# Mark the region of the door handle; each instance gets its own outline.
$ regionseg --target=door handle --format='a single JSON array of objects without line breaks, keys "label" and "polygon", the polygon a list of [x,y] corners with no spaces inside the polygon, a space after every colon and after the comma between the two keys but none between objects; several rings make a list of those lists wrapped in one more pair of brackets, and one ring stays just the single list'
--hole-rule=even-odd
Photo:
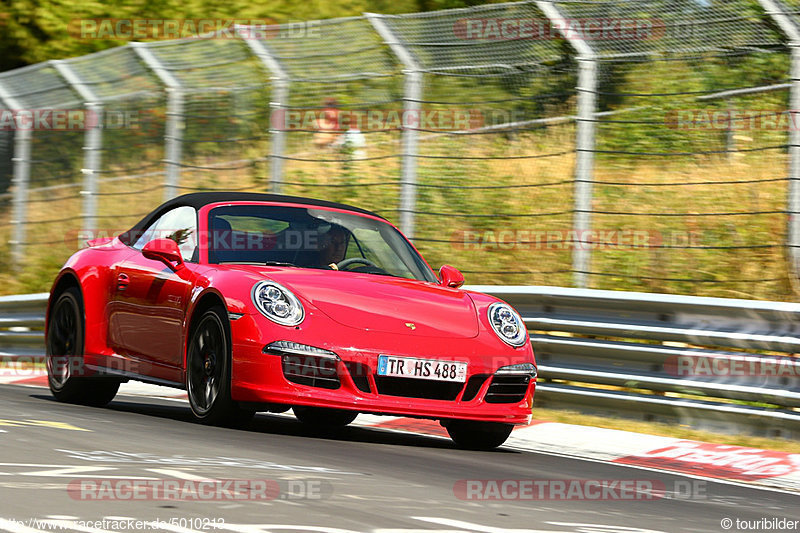
[{"label": "door handle", "polygon": [[130,282],[130,277],[126,274],[122,273],[118,275],[117,282],[117,291],[124,291],[128,286]]}]

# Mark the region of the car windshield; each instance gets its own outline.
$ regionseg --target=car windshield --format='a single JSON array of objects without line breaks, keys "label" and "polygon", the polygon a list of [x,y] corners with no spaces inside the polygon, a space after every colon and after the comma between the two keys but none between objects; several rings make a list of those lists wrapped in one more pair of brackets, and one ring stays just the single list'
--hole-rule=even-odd
[{"label": "car windshield", "polygon": [[425,281],[436,282],[436,276],[404,237],[390,224],[368,217],[324,209],[266,205],[234,205],[214,208],[209,213],[208,227],[210,232],[208,243],[209,262],[216,264],[231,263],[275,265],[292,267],[350,271],[370,274],[394,276]]}]

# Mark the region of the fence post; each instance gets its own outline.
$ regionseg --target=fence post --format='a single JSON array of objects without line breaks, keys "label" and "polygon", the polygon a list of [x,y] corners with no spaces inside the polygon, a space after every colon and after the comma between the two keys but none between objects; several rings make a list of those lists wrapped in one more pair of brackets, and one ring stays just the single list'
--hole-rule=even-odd
[{"label": "fence post", "polygon": [[83,198],[83,209],[84,226],[83,230],[93,234],[97,229],[97,195],[99,191],[98,182],[98,175],[101,169],[102,131],[102,126],[104,119],[102,106],[95,103],[86,103],[86,109],[89,114],[89,119],[96,121],[86,130],[84,161],[82,172],[84,176],[84,184],[81,191]]},{"label": "fence post", "polygon": [[99,99],[90,86],[84,83],[66,62],[60,60],[56,60],[51,63],[60,76],[74,89],[83,100],[87,114],[85,122],[86,132],[85,132],[83,164],[81,171],[83,175],[83,186],[81,192],[83,199],[82,213],[83,221],[83,230],[91,234],[96,231],[97,210],[98,176],[101,164],[103,106],[99,103]]},{"label": "fence post", "polygon": [[142,61],[156,76],[165,86],[167,97],[167,121],[165,127],[165,168],[164,201],[168,200],[177,195],[177,189],[180,184],[182,157],[184,103],[185,99],[182,85],[176,77],[162,65],[160,61],[144,43],[132,42],[130,44],[132,49]]},{"label": "fence post", "polygon": [[[787,202],[788,219],[787,236],[787,243],[791,260],[790,269],[794,269],[794,275],[797,276],[800,269],[800,130],[796,127],[790,127],[789,140],[789,177],[789,188]],[[796,124],[796,120],[800,119],[800,29],[774,0],[759,0],[760,4],[765,11],[775,22],[788,39],[791,54],[789,118],[792,125]]]},{"label": "fence post", "polygon": [[[11,244],[11,265],[14,270],[18,270],[22,265],[24,255],[21,248],[25,245],[26,224],[28,219],[28,192],[31,170],[31,144],[33,136],[31,130],[18,128],[14,130],[14,154],[11,159],[14,164],[14,177],[10,180],[14,187],[14,195],[11,200],[12,204],[11,224],[14,228],[11,234],[11,240],[7,243]],[[0,82],[0,99],[8,110],[15,110],[22,109],[14,98],[10,96]]]},{"label": "fence post", "polygon": [[236,33],[247,45],[271,75],[270,122],[271,145],[270,166],[270,190],[274,193],[280,193],[282,189],[283,175],[283,170],[286,142],[285,113],[288,108],[290,79],[284,68],[260,39],[254,38],[258,33],[250,30],[248,35],[242,35],[243,26],[236,26]]},{"label": "fence post", "polygon": [[789,141],[789,181],[788,204],[787,209],[789,214],[788,223],[788,238],[789,250],[795,275],[800,271],[800,130],[796,125],[800,117],[800,41],[794,41],[791,46],[791,67],[790,114],[792,127],[790,128]]},{"label": "fence post", "polygon": [[566,19],[552,2],[537,1],[536,4],[577,54],[578,68],[578,85],[576,89],[578,93],[577,128],[575,136],[575,204],[572,227],[577,237],[572,253],[572,282],[576,287],[585,288],[589,285],[588,274],[591,263],[591,250],[592,242],[589,236],[589,231],[592,227],[592,183],[594,179],[595,124],[597,108],[597,56],[592,48],[584,40],[572,35],[564,35],[564,26],[561,22]]},{"label": "fence post", "polygon": [[591,263],[591,250],[592,242],[589,236],[589,231],[592,227],[592,183],[594,176],[595,123],[597,108],[597,56],[589,45],[584,40],[573,35],[564,35],[564,24],[561,23],[565,18],[553,3],[540,1],[535,3],[577,53],[578,69],[578,85],[576,89],[578,93],[577,128],[575,136],[575,206],[572,227],[577,237],[572,253],[572,282],[576,287],[585,288],[589,285],[588,274]]},{"label": "fence post", "polygon": [[[22,266],[24,256],[23,251],[26,235],[27,210],[29,187],[32,134],[31,129],[15,129],[14,134],[13,175],[12,183],[15,187],[12,199],[12,220],[13,230],[10,242],[11,250],[12,266],[16,270]],[[10,95],[0,81],[0,100],[8,110],[22,110],[22,106]]]},{"label": "fence post", "polygon": [[184,96],[182,88],[178,87],[167,87],[167,122],[165,126],[165,154],[166,178],[164,192],[164,201],[177,196],[180,183],[184,125],[183,121],[184,113]]},{"label": "fence post", "polygon": [[422,94],[422,73],[417,70],[412,70],[406,73],[404,92],[403,144],[402,175],[399,220],[400,227],[409,238],[413,238],[415,234],[415,217],[417,190],[417,170],[418,140],[419,114],[420,102]]},{"label": "fence post", "polygon": [[597,56],[587,42],[573,35],[563,35],[564,27],[562,21],[566,19],[552,2],[544,1],[536,1],[537,5],[577,53],[578,68],[577,93],[577,117],[573,228],[577,236],[573,251],[573,284],[580,289],[589,286],[587,273],[590,269],[592,241],[589,237],[591,226],[592,197],[595,144],[596,140],[597,74]]},{"label": "fence post", "polygon": [[399,211],[399,227],[412,240],[415,232],[415,214],[417,190],[417,168],[419,125],[419,112],[422,93],[423,71],[415,58],[385,22],[383,15],[371,13],[364,13],[373,27],[404,67],[404,95],[402,172]]},{"label": "fence post", "polygon": [[573,226],[579,241],[573,251],[573,275],[574,285],[579,288],[585,288],[589,285],[588,277],[591,261],[591,240],[589,236],[592,225],[591,217],[593,193],[593,181],[595,138],[596,133],[595,122],[597,78],[597,66],[594,58],[579,57],[578,96],[576,150],[574,216]]},{"label": "fence post", "polygon": [[13,200],[13,218],[12,223],[14,228],[11,245],[13,267],[17,270],[21,268],[24,256],[23,249],[25,245],[26,235],[27,213],[29,193],[30,166],[31,158],[32,131],[27,129],[20,129],[15,131],[14,137],[13,176],[14,191]]}]

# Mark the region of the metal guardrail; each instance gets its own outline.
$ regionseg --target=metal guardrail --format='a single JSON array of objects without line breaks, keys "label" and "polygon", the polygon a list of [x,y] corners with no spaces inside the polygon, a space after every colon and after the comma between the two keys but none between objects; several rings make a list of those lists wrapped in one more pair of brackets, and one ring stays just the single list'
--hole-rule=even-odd
[{"label": "metal guardrail", "polygon": [[[800,438],[800,361],[794,354],[800,351],[800,304],[790,303],[540,286],[470,286],[472,290],[486,292],[509,302],[521,313],[529,329],[542,382],[537,385],[536,406],[556,408],[684,425],[719,432]],[[600,389],[596,386],[615,386],[617,390]]]},{"label": "metal guardrail", "polygon": [[[538,286],[468,286],[508,301],[521,313],[531,334],[541,379],[537,385],[536,406],[663,422],[722,432],[800,439],[800,358],[793,354],[800,351],[800,304],[744,300]],[[43,355],[44,310],[48,294],[0,297],[0,357],[8,358]]]},{"label": "metal guardrail", "polygon": [[44,353],[44,317],[48,296],[47,292],[35,294],[8,296],[0,297],[0,357],[6,359],[18,357],[41,357]]}]

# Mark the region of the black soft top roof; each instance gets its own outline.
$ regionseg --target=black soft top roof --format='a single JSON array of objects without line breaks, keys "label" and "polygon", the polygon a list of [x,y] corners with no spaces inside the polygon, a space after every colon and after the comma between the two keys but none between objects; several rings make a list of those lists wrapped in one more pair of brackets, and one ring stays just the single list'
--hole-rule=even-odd
[{"label": "black soft top roof", "polygon": [[163,214],[177,207],[188,206],[193,207],[197,210],[206,205],[222,202],[280,202],[305,205],[313,207],[329,207],[335,209],[340,209],[373,216],[385,220],[385,218],[373,212],[350,205],[342,204],[298,196],[289,196],[282,194],[270,194],[254,192],[242,192],[220,191],[218,192],[195,192],[176,197],[163,203],[148,214],[133,227],[118,237],[122,242],[129,244],[137,239],[147,227],[158,219]]},{"label": "black soft top roof", "polygon": [[150,224],[175,207],[190,206],[198,210],[205,205],[222,202],[276,202],[291,203],[319,207],[335,208],[373,216],[384,219],[381,215],[359,208],[339,203],[316,199],[276,194],[220,191],[222,192],[200,192],[186,194],[172,199],[164,203],[147,215],[128,231],[119,236],[123,242],[128,242],[134,235],[140,235]]}]

